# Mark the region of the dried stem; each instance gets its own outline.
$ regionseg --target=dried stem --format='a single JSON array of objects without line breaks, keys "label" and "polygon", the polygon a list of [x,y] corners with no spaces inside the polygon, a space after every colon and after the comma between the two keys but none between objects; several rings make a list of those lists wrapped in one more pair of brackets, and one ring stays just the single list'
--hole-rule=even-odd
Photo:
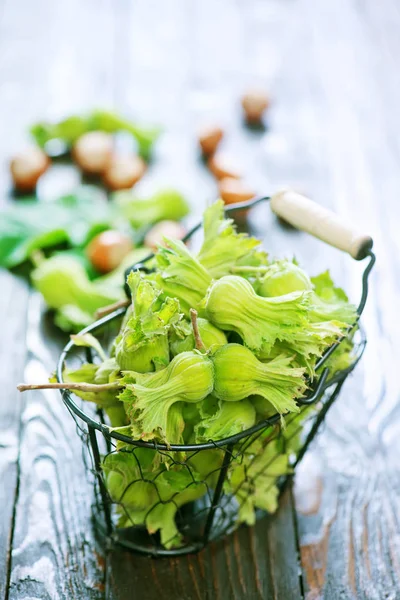
[{"label": "dried stem", "polygon": [[61,383],[61,382],[38,384],[18,384],[17,389],[21,392],[39,389],[55,389],[76,390],[86,392],[98,392],[116,390],[122,386],[122,383],[116,381],[108,384],[93,384],[82,382],[71,383],[65,382]]},{"label": "dried stem", "polygon": [[97,310],[95,314],[96,318],[100,318],[107,315],[116,310],[120,308],[129,306],[131,300],[127,299],[123,299],[111,304]]},{"label": "dried stem", "polygon": [[201,337],[198,327],[198,323],[197,318],[198,314],[196,310],[191,308],[190,310],[191,322],[192,325],[195,342],[195,346],[197,350],[201,351],[206,352],[206,349],[202,340]]}]

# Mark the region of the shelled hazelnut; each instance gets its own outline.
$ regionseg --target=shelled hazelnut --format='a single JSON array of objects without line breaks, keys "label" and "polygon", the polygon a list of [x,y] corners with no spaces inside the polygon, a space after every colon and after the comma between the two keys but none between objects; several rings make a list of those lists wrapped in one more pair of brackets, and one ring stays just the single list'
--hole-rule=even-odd
[{"label": "shelled hazelnut", "polygon": [[121,190],[130,188],[139,181],[146,171],[146,163],[140,157],[132,155],[114,156],[103,175],[104,184],[111,190]]},{"label": "shelled hazelnut", "polygon": [[224,155],[220,154],[216,154],[209,159],[207,164],[209,169],[218,180],[222,179],[227,177],[236,179],[240,179],[241,174],[232,160],[228,157]]},{"label": "shelled hazelnut", "polygon": [[179,222],[168,220],[164,220],[154,225],[147,233],[144,240],[144,245],[155,251],[159,245],[164,245],[164,237],[181,240],[186,235],[187,231],[185,227]]},{"label": "shelled hazelnut", "polygon": [[210,126],[205,126],[199,131],[198,138],[201,149],[204,156],[210,156],[214,154],[218,147],[224,135],[223,131],[220,127],[212,125],[208,125]]},{"label": "shelled hazelnut", "polygon": [[99,131],[92,131],[81,136],[74,145],[72,151],[72,156],[75,162],[85,173],[94,174],[101,174],[106,170],[112,159],[113,149],[113,139],[109,134]]},{"label": "shelled hazelnut", "polygon": [[16,155],[10,162],[10,170],[14,187],[18,191],[28,193],[33,192],[40,177],[48,168],[51,162],[48,156],[39,148],[34,147],[26,150]]},{"label": "shelled hazelnut", "polygon": [[246,121],[251,124],[257,124],[261,123],[264,114],[270,104],[269,96],[263,91],[259,90],[251,90],[243,95],[241,103],[245,114]]}]

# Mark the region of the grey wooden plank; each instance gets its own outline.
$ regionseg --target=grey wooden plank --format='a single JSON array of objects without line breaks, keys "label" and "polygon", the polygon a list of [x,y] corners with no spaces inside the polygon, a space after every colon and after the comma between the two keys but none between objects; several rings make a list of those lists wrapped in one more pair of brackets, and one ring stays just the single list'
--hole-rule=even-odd
[{"label": "grey wooden plank", "polygon": [[265,518],[254,528],[243,527],[223,540],[211,544],[197,555],[157,560],[135,556],[126,552],[115,551],[111,554],[108,566],[108,588],[110,596],[116,600],[127,600],[132,597],[132,588],[149,600],[178,598],[182,600],[240,600],[247,598],[263,600],[268,598],[283,599],[300,599],[299,576],[299,565],[294,562],[292,542],[294,536],[291,500],[289,491],[283,496],[281,505],[276,516],[272,518]]},{"label": "grey wooden plank", "polygon": [[[1,424],[9,428],[8,437],[4,435],[8,449],[5,455],[10,465],[6,474],[8,484],[2,491],[6,494],[4,515],[2,509],[1,526],[7,538],[1,545],[0,570],[2,576],[5,559],[11,559],[7,566],[9,574],[1,578],[0,586],[7,598],[104,598],[104,549],[95,541],[91,520],[92,485],[86,481],[82,455],[82,444],[75,430],[75,424],[62,404],[58,394],[30,394],[25,397],[17,397],[13,390],[20,379],[45,378],[54,369],[62,341],[42,318],[43,307],[35,294],[30,297],[28,327],[24,320],[28,295],[12,275],[1,273],[6,285],[4,300],[10,306],[1,315],[1,325],[6,334],[6,346],[1,351],[8,355],[3,362],[8,383],[3,387],[9,415]],[[1,71],[2,81],[7,82],[0,103],[2,112],[8,115],[9,134],[1,144],[2,164],[8,156],[28,141],[24,129],[36,119],[61,117],[76,111],[89,110],[100,105],[113,106],[113,14],[110,2],[89,3],[69,2],[57,4],[44,0],[34,4],[21,0],[17,2],[5,2],[1,23],[0,40],[2,59]],[[80,180],[64,167],[54,167],[39,185],[40,196],[47,199],[71,189]],[[21,442],[19,452],[13,437],[13,427],[17,432],[21,429]],[[6,172],[2,180],[2,189],[7,189],[9,183]],[[8,523],[14,500],[13,529]],[[24,373],[19,368],[29,348]],[[21,425],[18,410],[23,406]],[[17,495],[15,490],[18,475]]]},{"label": "grey wooden plank", "polygon": [[[398,327],[395,307],[399,289],[395,275],[399,268],[395,224],[398,220],[398,207],[394,199],[399,183],[396,145],[390,142],[400,129],[398,119],[393,110],[393,98],[389,101],[389,90],[393,89],[392,63],[388,59],[386,41],[392,34],[387,22],[380,38],[376,35],[375,24],[365,18],[372,3],[327,2],[323,5],[307,1],[303,3],[305,25],[312,52],[307,57],[314,72],[315,85],[310,99],[327,118],[319,122],[328,176],[325,184],[330,187],[334,209],[374,235],[378,261],[368,305],[363,320],[369,341],[363,364],[344,388],[340,397],[328,416],[325,429],[297,477],[297,517],[307,598],[397,598],[399,594],[399,524],[397,516],[400,498],[397,475],[398,437],[400,422],[396,376]],[[360,287],[355,266],[345,262],[344,266],[348,289],[355,297]],[[390,2],[382,2],[379,8],[381,18],[380,27],[389,14]]]},{"label": "grey wooden plank", "polygon": [[0,412],[0,479],[2,483],[0,487],[0,598],[6,598],[9,578],[10,558],[10,544],[14,523],[14,508],[15,500],[18,490],[17,486],[19,471],[18,463],[20,428],[20,418],[22,401],[15,389],[15,381],[22,377],[25,356],[24,343],[25,339],[26,313],[28,294],[27,286],[21,281],[6,272],[0,272],[0,305],[1,313],[4,317],[2,328],[2,342],[0,346],[0,387],[1,391]]}]

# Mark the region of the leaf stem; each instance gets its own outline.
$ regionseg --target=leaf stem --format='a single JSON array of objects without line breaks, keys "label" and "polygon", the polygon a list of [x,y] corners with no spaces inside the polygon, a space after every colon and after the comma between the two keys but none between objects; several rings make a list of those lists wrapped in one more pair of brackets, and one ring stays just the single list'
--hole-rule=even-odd
[{"label": "leaf stem", "polygon": [[200,331],[199,333],[198,323],[197,319],[198,315],[197,311],[191,307],[190,311],[191,323],[192,325],[195,342],[195,348],[200,351],[206,352],[206,348],[201,338]]},{"label": "leaf stem", "polygon": [[98,392],[116,390],[124,386],[121,382],[116,381],[108,384],[93,384],[82,382],[69,383],[67,382],[59,382],[39,384],[19,384],[16,388],[21,392],[30,390],[51,389],[76,390],[86,392]]},{"label": "leaf stem", "polygon": [[96,318],[100,318],[107,315],[116,310],[120,308],[129,306],[129,305],[131,301],[127,299],[123,299],[114,303],[101,308],[97,310],[95,314]]}]

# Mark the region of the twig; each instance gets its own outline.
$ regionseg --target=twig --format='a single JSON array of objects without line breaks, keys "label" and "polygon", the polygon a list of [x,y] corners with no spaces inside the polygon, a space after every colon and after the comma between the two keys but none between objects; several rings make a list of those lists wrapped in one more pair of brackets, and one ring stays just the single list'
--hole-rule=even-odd
[{"label": "twig", "polygon": [[191,323],[192,325],[195,342],[195,346],[197,350],[201,351],[206,352],[206,348],[201,338],[201,336],[198,327],[198,323],[197,318],[198,314],[196,310],[192,308],[190,309]]},{"label": "twig", "polygon": [[67,382],[59,382],[39,384],[19,384],[16,388],[21,392],[30,390],[45,389],[63,389],[76,390],[86,392],[98,392],[116,390],[122,387],[122,383],[116,381],[108,384],[93,384],[82,382],[69,383]]},{"label": "twig", "polygon": [[96,311],[95,316],[96,318],[100,318],[107,315],[116,310],[123,307],[129,306],[131,300],[125,299],[116,302],[112,304],[99,309]]}]

